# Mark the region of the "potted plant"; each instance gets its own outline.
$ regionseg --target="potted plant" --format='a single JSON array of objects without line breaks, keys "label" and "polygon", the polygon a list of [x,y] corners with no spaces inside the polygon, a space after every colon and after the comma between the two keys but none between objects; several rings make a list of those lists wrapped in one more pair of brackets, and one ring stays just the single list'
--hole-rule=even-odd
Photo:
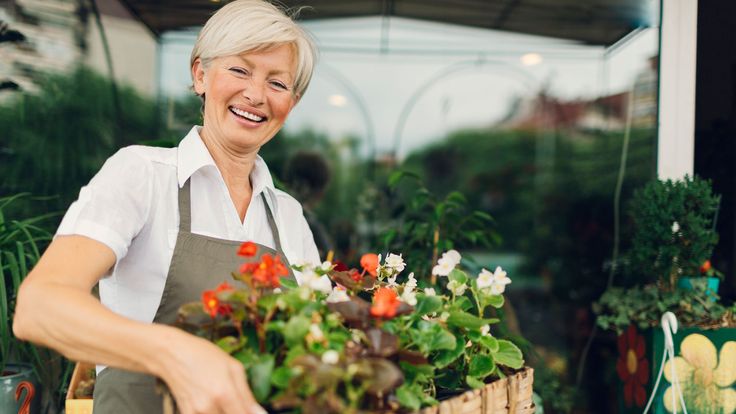
[{"label": "potted plant", "polygon": [[694,177],[685,176],[683,180],[655,180],[635,192],[631,205],[631,213],[634,229],[631,248],[628,255],[630,266],[629,271],[640,274],[641,280],[657,281],[664,290],[672,290],[676,287],[687,288],[693,286],[693,279],[708,277],[708,283],[697,283],[706,285],[716,293],[720,274],[713,269],[710,263],[710,258],[718,240],[718,235],[715,228],[721,196],[712,192],[710,181]]},{"label": "potted plant", "polygon": [[[728,399],[736,379],[724,374],[727,366],[736,366],[736,353],[729,351],[736,348],[736,330],[735,305],[726,306],[718,301],[716,281],[720,275],[710,264],[710,257],[718,239],[715,229],[720,196],[713,194],[709,181],[687,176],[681,180],[654,181],[635,192],[631,207],[633,230],[630,249],[624,256],[621,268],[626,276],[637,281],[629,287],[610,287],[593,306],[600,327],[618,332],[618,358],[616,368],[622,391],[620,412],[641,412],[652,392],[660,370],[664,372],[665,380],[655,396],[654,412],[663,413],[683,409],[672,405],[670,382],[672,363],[683,369],[680,376],[684,388],[689,390],[685,400],[689,412],[733,412]],[[667,311],[674,312],[681,328],[674,337],[675,354],[681,354],[661,369],[665,334],[658,328],[661,315]],[[719,380],[715,382],[706,379],[717,375]],[[724,399],[719,396],[722,389],[726,393]],[[712,396],[703,400],[698,395]]]},{"label": "potted plant", "polygon": [[[365,254],[361,260],[362,270],[337,268],[331,263],[295,266],[302,274],[301,286],[281,278],[287,271],[276,259],[265,254],[259,262],[243,265],[233,276],[238,288],[226,283],[203,293],[201,301],[184,305],[180,310],[178,323],[180,327],[214,342],[242,362],[246,369],[253,393],[260,403],[278,410],[300,410],[304,413],[343,413],[400,411],[405,412],[443,404],[452,412],[463,406],[477,408],[478,412],[491,412],[495,408],[512,408],[518,412],[532,412],[532,370],[523,368],[523,357],[518,347],[510,341],[494,337],[490,328],[498,319],[485,317],[486,309],[502,307],[504,287],[511,282],[501,268],[491,272],[484,269],[476,278],[459,269],[460,254],[452,250],[443,254],[433,269],[436,276],[446,280],[445,287],[419,289],[413,273],[408,273],[403,284],[396,281],[406,266],[401,255],[389,254],[383,260],[376,254]],[[245,243],[239,253],[246,256],[254,255],[255,246]],[[337,286],[333,288],[322,275],[327,275]],[[450,402],[438,401],[447,397],[456,397]]]},{"label": "potted plant", "polygon": [[42,227],[43,222],[58,214],[52,213],[30,218],[20,219],[14,217],[23,202],[33,201],[26,193],[0,198],[0,276],[2,280],[0,287],[0,381],[3,391],[0,395],[0,412],[5,413],[57,413],[61,397],[61,389],[68,376],[70,364],[57,353],[16,339],[12,333],[12,320],[17,289],[28,272],[37,261],[44,246],[51,238],[51,234]]}]

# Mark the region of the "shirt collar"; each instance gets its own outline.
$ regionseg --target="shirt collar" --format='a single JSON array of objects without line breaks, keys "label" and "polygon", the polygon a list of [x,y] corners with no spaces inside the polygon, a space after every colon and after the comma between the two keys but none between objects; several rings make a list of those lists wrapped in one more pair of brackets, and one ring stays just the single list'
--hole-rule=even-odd
[{"label": "shirt collar", "polygon": [[[217,167],[206,146],[202,140],[199,133],[201,126],[194,126],[180,143],[178,147],[177,170],[177,176],[179,187],[182,187],[187,180],[197,171],[202,168],[208,166]],[[268,168],[265,162],[261,157],[257,155],[250,176],[251,183],[253,192],[253,196],[260,194],[266,188],[274,188],[273,181]]]}]

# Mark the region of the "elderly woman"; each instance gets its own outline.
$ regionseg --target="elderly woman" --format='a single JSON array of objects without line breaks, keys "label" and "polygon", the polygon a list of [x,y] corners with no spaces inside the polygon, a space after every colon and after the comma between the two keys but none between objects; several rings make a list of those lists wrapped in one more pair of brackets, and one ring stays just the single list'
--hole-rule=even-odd
[{"label": "elderly woman", "polygon": [[[198,38],[191,56],[191,72],[195,92],[202,98],[204,111],[203,127],[195,126],[174,150],[136,146],[124,148],[110,158],[69,208],[53,241],[20,289],[13,328],[17,336],[56,349],[71,359],[99,364],[94,399],[95,414],[154,413],[161,410],[161,398],[155,392],[155,377],[161,378],[169,387],[182,413],[262,413],[249,390],[242,365],[211,343],[170,326],[181,304],[199,299],[201,292],[227,279],[238,265],[237,246],[246,239],[259,244],[259,253],[279,254],[283,263],[319,260],[313,238],[298,202],[274,187],[268,168],[257,152],[276,134],[310,82],[315,56],[314,46],[306,33],[279,9],[261,0],[237,0],[225,6],[209,19]],[[99,281],[101,304],[89,292]]]}]

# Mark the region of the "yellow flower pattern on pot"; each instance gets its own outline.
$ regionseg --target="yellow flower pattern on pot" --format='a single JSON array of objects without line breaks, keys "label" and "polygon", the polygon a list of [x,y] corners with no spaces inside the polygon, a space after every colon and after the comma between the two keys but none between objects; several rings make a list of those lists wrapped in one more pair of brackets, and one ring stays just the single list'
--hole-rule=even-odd
[{"label": "yellow flower pattern on pot", "polygon": [[[688,412],[693,413],[714,413],[733,414],[736,410],[736,391],[733,387],[736,380],[736,341],[728,341],[722,347],[718,356],[716,346],[708,338],[700,334],[690,334],[680,343],[680,355],[666,363],[664,369],[664,377],[672,384],[672,366],[674,365]],[[664,406],[669,412],[673,412],[675,407],[679,413],[683,411],[678,396],[674,408],[672,404],[673,386],[666,389],[663,399]]]}]

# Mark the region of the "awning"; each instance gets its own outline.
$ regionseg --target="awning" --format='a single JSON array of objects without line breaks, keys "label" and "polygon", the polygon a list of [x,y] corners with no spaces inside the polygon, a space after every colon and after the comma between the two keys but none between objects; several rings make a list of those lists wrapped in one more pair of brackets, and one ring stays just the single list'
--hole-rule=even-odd
[{"label": "awning", "polygon": [[[394,16],[483,28],[575,40],[585,44],[610,46],[638,28],[649,26],[658,20],[652,13],[654,0],[281,0],[288,7],[308,6],[300,15],[302,20],[373,16]],[[122,0],[132,14],[140,20],[155,34],[202,25],[215,10],[224,3],[216,0]]]}]

